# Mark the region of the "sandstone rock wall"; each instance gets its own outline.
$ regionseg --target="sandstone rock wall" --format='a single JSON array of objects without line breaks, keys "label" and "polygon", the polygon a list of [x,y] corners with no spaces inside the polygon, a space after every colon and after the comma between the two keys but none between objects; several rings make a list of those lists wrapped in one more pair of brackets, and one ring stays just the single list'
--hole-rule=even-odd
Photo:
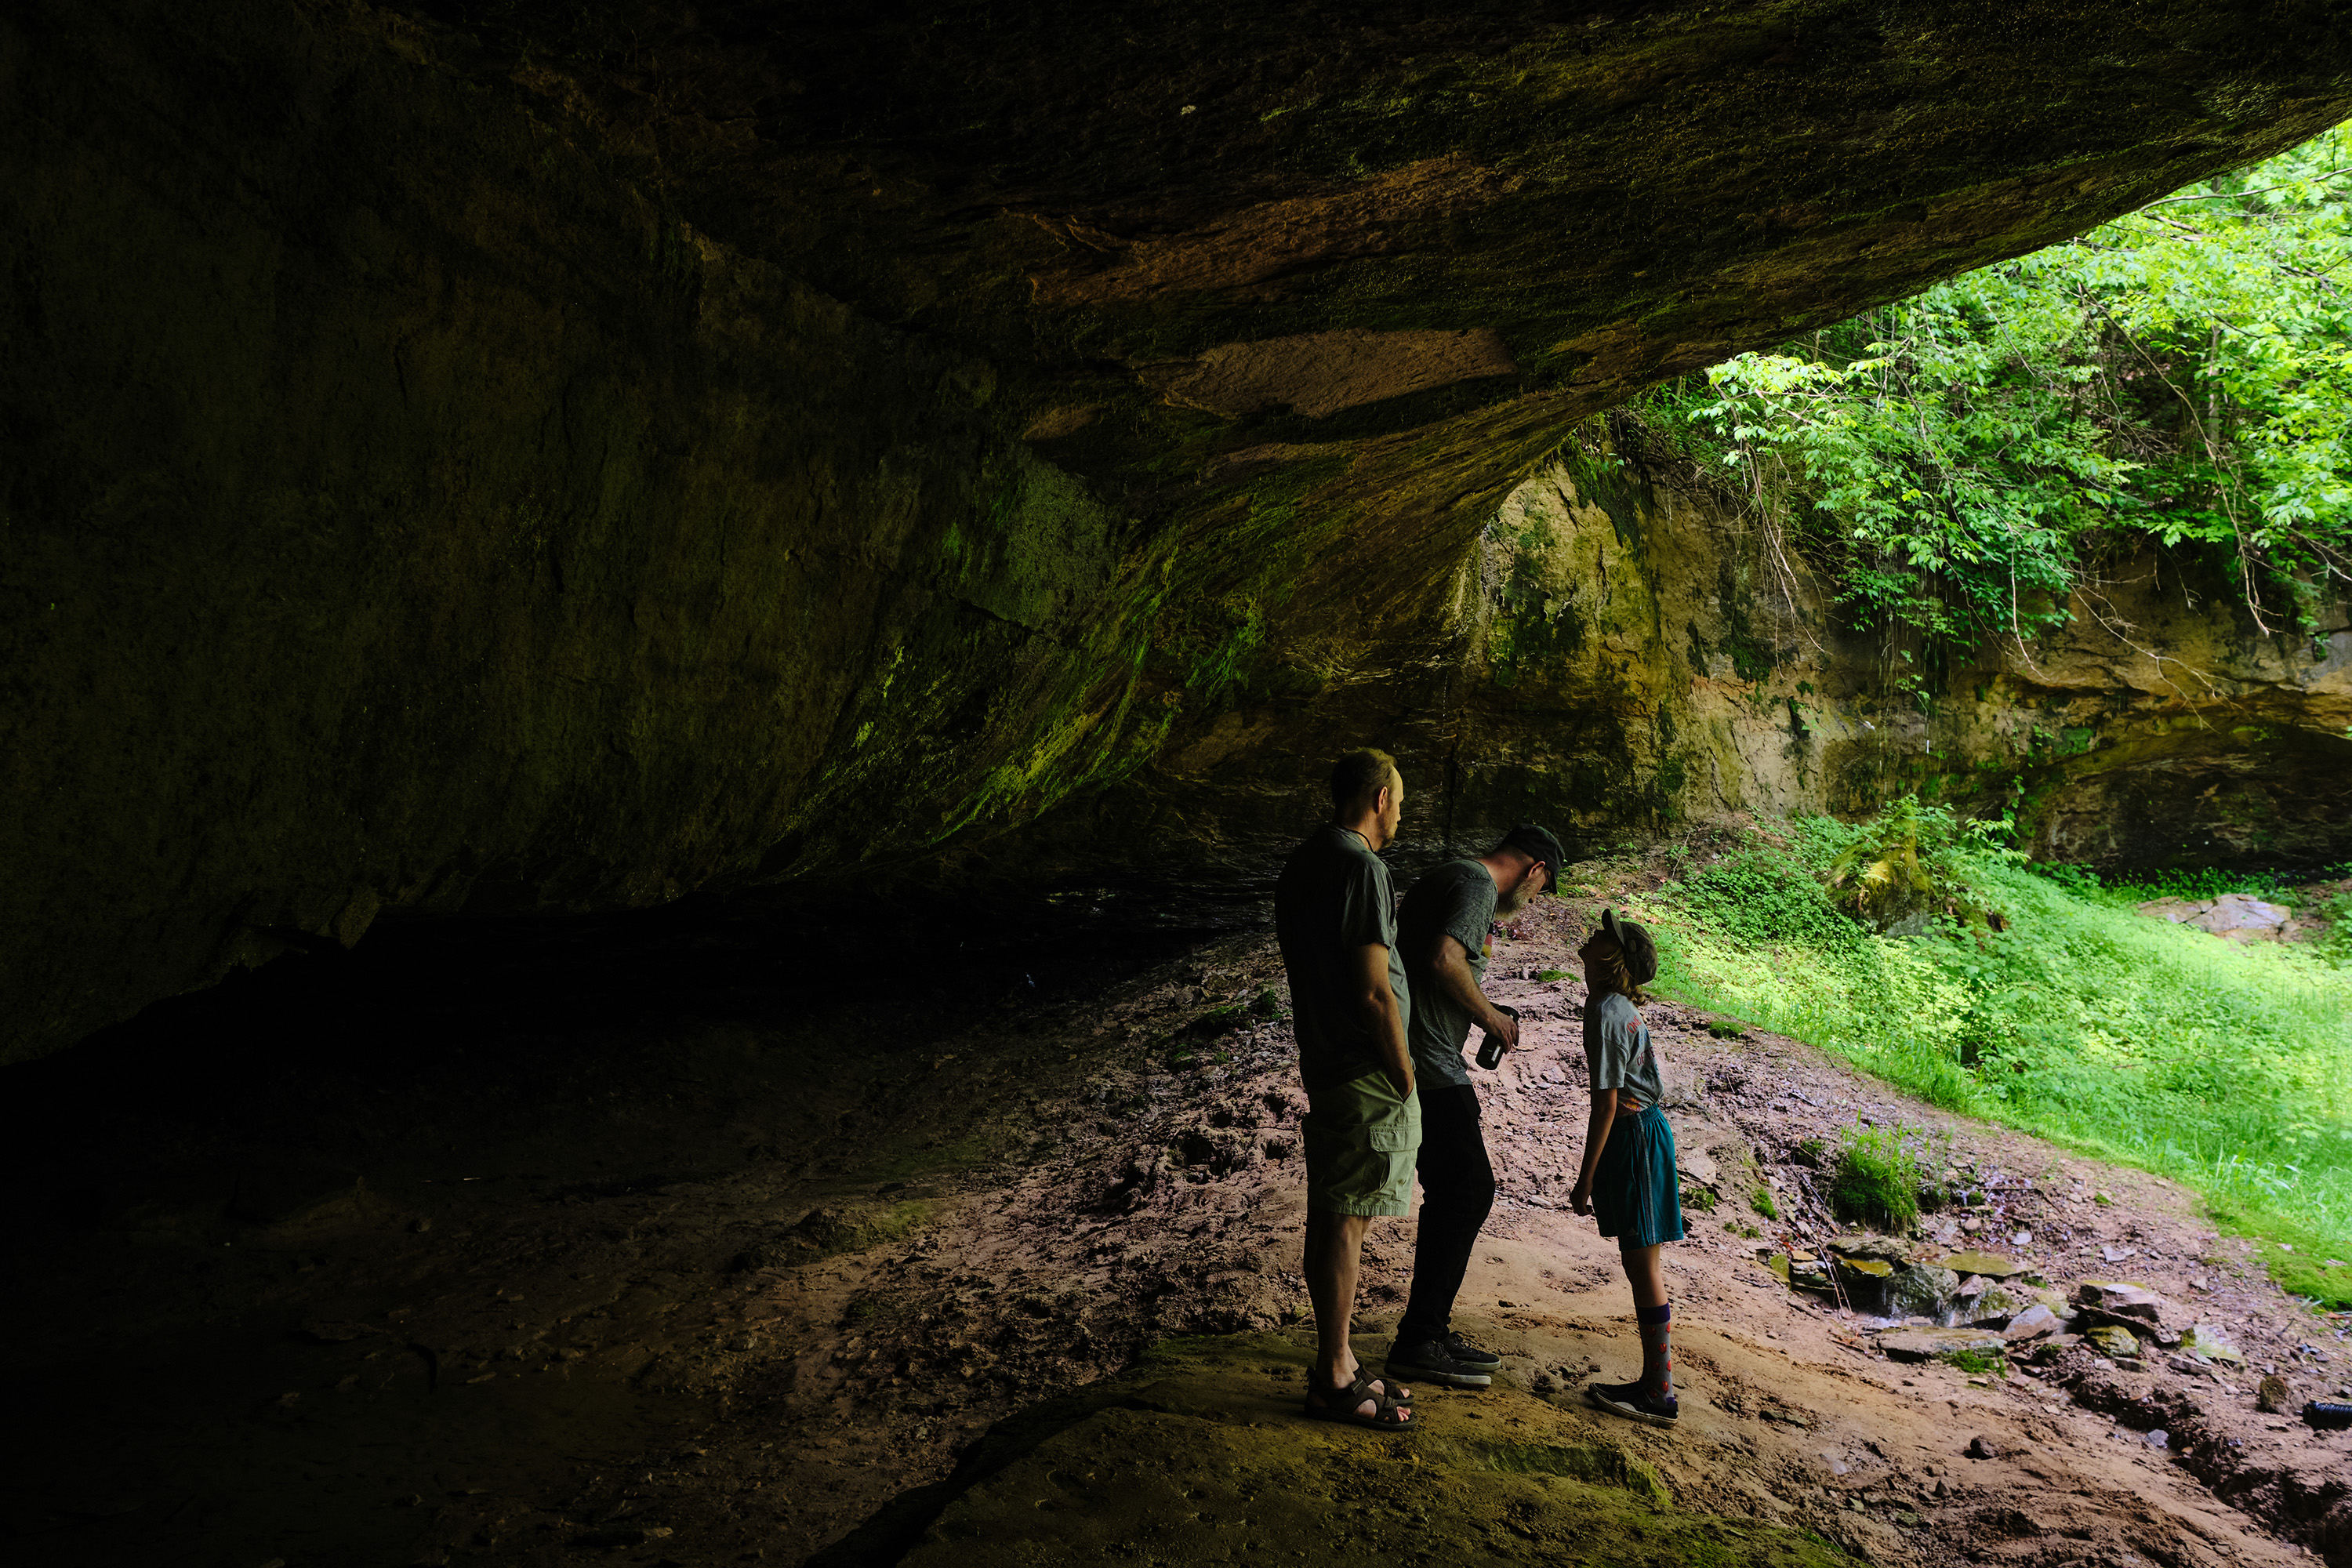
[{"label": "sandstone rock wall", "polygon": [[[2292,0],[2211,12],[2127,0],[2050,0],[1988,23],[1978,5],[1815,0],[1719,7],[1136,5],[1104,26],[1043,0],[927,13],[618,0],[441,0],[407,11],[347,0],[29,0],[0,15],[0,1060],[43,1049],[284,947],[355,942],[379,913],[597,910],[894,866],[1043,881],[1129,873],[1161,888],[1246,889],[1264,877],[1336,743],[1384,737],[1412,758],[1449,840],[1524,809],[1601,833],[1693,814],[1840,795],[1875,745],[1767,624],[1769,581],[1643,481],[1564,447],[1580,423],[1650,382],[2087,226],[2188,179],[2280,150],[2352,112],[2352,34]],[[2134,730],[2184,782],[2147,795],[2149,768],[2113,775],[2150,822],[2242,744]],[[2294,660],[2253,654],[2234,680],[2315,758]]]},{"label": "sandstone rock wall", "polygon": [[1630,418],[1580,426],[1452,553],[1402,548],[1357,558],[1358,582],[1381,635],[1351,639],[1324,625],[1273,626],[1249,679],[1228,690],[1134,776],[1061,807],[1033,829],[961,856],[982,875],[1010,861],[1072,886],[1177,888],[1185,919],[1255,912],[1283,853],[1325,812],[1320,783],[1332,757],[1364,743],[1393,750],[1408,780],[1402,864],[1483,850],[1521,817],[1552,825],[1575,853],[1699,822],[1816,813],[1862,814],[1909,791],[1985,816],[2017,811],[2037,855],[2093,865],[2330,866],[2352,858],[2352,628],[2340,599],[2321,604],[2318,635],[2262,632],[2238,601],[2223,562],[2151,550],[2101,564],[2069,624],[2048,636],[1941,662],[1885,629],[1855,626],[1811,565]]}]

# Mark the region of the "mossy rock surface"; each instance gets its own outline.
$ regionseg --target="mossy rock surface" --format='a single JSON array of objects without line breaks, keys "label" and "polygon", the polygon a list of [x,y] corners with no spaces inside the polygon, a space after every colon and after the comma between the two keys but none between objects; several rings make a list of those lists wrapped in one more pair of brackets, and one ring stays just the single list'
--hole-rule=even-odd
[{"label": "mossy rock surface", "polygon": [[984,1438],[951,1494],[898,1561],[911,1568],[1099,1562],[1130,1563],[1406,1561],[1466,1563],[1579,1561],[1629,1564],[1822,1564],[1853,1561],[1815,1538],[1761,1523],[1676,1510],[1656,1473],[1596,1424],[1603,1419],[1504,1388],[1475,1396],[1417,1389],[1419,1430],[1405,1437],[1305,1421],[1299,1412],[1312,1355],[1286,1336],[1242,1335],[1163,1343],[1133,1373],[1092,1387]]}]

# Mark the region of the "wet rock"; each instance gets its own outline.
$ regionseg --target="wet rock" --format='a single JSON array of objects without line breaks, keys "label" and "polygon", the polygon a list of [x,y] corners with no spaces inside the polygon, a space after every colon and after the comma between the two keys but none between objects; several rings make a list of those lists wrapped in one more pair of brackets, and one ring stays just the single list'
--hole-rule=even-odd
[{"label": "wet rock", "polygon": [[1790,1260],[1790,1283],[1794,1289],[1824,1294],[1833,1293],[1829,1267],[1819,1259],[1801,1254],[1791,1254]]},{"label": "wet rock", "polygon": [[1924,1317],[1941,1321],[1951,1313],[1960,1279],[1952,1269],[1941,1266],[1914,1264],[1897,1270],[1887,1285],[1885,1316],[1906,1318]]},{"label": "wet rock", "polygon": [[2266,1414],[2285,1415],[2293,1408],[2293,1393],[2285,1378],[2275,1374],[2263,1376],[2257,1387],[2257,1409]]},{"label": "wet rock", "polygon": [[1881,1258],[1838,1257],[1833,1260],[1839,1282],[1850,1289],[1883,1292],[1895,1272],[1895,1266]]},{"label": "wet rock", "polygon": [[1928,1328],[1892,1331],[1880,1335],[1875,1343],[1891,1360],[1902,1363],[1921,1363],[1962,1352],[1988,1354],[1999,1353],[2006,1350],[2007,1342],[2000,1332],[1972,1328]]},{"label": "wet rock", "polygon": [[2027,1265],[2007,1256],[1986,1251],[1969,1250],[1956,1253],[1937,1260],[1939,1266],[1958,1275],[1974,1275],[1994,1281],[2004,1280],[2027,1272]]}]

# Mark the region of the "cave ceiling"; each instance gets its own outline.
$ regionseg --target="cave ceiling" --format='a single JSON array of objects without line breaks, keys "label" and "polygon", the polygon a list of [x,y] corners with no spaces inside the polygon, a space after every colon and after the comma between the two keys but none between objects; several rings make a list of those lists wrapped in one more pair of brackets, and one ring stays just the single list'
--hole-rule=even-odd
[{"label": "cave ceiling", "polygon": [[[352,942],[381,912],[604,910],[890,864],[977,864],[980,847],[1042,821],[1020,863],[1072,873],[1153,856],[1224,868],[1262,861],[1335,747],[1389,738],[1427,772],[1461,661],[1459,590],[1496,510],[1594,416],[1653,384],[2084,229],[2192,179],[2275,153],[2352,112],[2352,18],[2336,4],[1124,5],[222,4],[36,3],[0,21],[0,213],[10,254],[5,413],[14,885],[0,921],[16,1051],[50,1048],[131,1007],[289,946]],[[1558,709],[1617,723],[1644,701],[1627,668]],[[1465,823],[1504,808],[1454,793]]]}]

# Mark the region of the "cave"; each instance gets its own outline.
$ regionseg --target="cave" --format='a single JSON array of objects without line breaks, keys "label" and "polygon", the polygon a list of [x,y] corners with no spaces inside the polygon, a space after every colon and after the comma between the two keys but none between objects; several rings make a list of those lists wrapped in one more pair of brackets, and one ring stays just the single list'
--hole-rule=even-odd
[{"label": "cave", "polygon": [[[1280,1073],[1271,1035],[1225,1015],[1279,984],[1264,933],[1275,878],[1341,752],[1385,746],[1414,789],[1401,870],[1481,849],[1517,819],[1553,823],[1572,857],[1796,810],[1861,816],[1906,793],[2023,815],[2037,854],[2088,866],[2329,866],[2352,858],[2352,621],[2330,600],[2307,636],[2250,620],[2217,562],[2151,546],[2113,574],[2101,616],[1941,667],[1932,704],[1887,680],[1885,639],[1853,624],[1622,407],[1641,390],[2072,235],[2352,117],[2352,36],[2327,5],[2107,0],[1236,5],[488,0],[32,0],[0,17],[0,225],[9,265],[0,383],[6,794],[0,956],[13,1173],[26,1201],[17,1403],[55,1441],[19,1466],[18,1533],[60,1562],[929,1561],[943,1507],[1006,1540],[975,1498],[1130,1408],[1192,1419],[1148,1373],[1181,1337],[1268,1330],[1219,1300],[1280,1226],[1170,1242],[1098,1322],[1070,1305],[1074,1263],[1017,1223],[1034,1187],[990,1188],[1005,1275],[901,1322],[876,1280],[879,1247],[913,1280],[971,1174],[1154,1100],[1095,1082],[1150,1007],[1202,1007],[1221,1070]],[[1154,1156],[1090,1132],[1087,1214],[1152,1213],[1248,1162],[1297,1110],[1271,1089]],[[1622,1502],[1666,1481],[1557,1443],[1543,1483]],[[1689,1517],[1795,1562],[1814,1540],[1723,1495]],[[758,1363],[712,1373],[698,1344]]]}]

